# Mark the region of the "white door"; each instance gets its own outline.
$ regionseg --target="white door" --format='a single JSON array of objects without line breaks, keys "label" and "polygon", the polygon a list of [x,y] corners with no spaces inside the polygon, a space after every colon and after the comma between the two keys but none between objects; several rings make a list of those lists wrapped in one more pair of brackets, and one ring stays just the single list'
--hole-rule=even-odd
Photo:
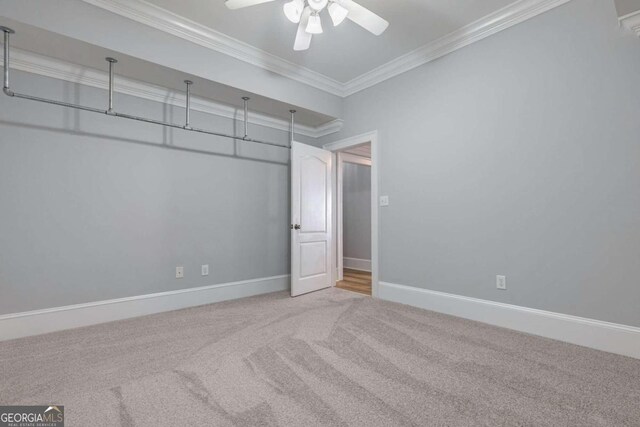
[{"label": "white door", "polygon": [[331,213],[332,205],[331,186],[332,156],[331,152],[307,145],[293,142],[291,153],[291,198],[292,218],[291,239],[292,244],[291,259],[291,295],[295,296],[332,286],[331,261],[331,238],[332,234]]}]

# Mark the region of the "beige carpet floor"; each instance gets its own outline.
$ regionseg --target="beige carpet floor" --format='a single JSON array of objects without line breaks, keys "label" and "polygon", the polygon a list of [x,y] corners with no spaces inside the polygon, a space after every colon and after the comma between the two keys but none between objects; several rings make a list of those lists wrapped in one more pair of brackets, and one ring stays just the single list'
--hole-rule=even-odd
[{"label": "beige carpet floor", "polygon": [[430,426],[640,426],[640,361],[366,297],[337,289],[329,289],[293,299],[283,292],[0,343],[0,404],[64,404],[68,426],[311,426],[324,425],[392,426],[401,425]]}]

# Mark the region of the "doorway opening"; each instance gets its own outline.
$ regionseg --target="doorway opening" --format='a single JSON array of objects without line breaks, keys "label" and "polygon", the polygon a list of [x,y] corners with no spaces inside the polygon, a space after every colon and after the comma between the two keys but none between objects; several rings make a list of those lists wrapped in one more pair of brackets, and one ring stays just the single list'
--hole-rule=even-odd
[{"label": "doorway opening", "polygon": [[337,246],[337,276],[336,287],[367,295],[372,295],[371,259],[371,142],[349,147],[336,152],[337,176],[336,208]]},{"label": "doorway opening", "polygon": [[[333,178],[333,196],[334,204],[333,215],[335,227],[334,226],[333,253],[334,283],[338,286],[348,285],[347,281],[362,285],[361,281],[370,282],[370,295],[374,298],[378,297],[378,284],[379,278],[378,271],[378,220],[379,216],[378,199],[378,132],[372,131],[324,145],[324,149],[333,152],[336,166]],[[349,252],[345,255],[343,230],[350,225],[343,223],[343,199],[341,193],[343,185],[343,165],[339,165],[340,159],[343,164],[346,157],[352,160],[346,163],[364,163],[369,168],[370,196],[370,226],[369,230],[370,242],[369,259],[355,257]]]}]

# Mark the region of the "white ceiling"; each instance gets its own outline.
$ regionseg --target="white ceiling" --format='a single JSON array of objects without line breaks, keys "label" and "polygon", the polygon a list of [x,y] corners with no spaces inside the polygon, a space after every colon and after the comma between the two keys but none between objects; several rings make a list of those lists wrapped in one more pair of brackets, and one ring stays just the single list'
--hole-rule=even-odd
[{"label": "white ceiling", "polygon": [[623,16],[640,10],[640,0],[615,0],[615,3],[619,16]]},{"label": "white ceiling", "polygon": [[289,61],[315,71],[340,82],[345,83],[394,59],[448,34],[515,2],[514,0],[407,0],[401,1],[379,0],[357,0],[363,5],[389,21],[391,25],[383,35],[375,36],[348,20],[337,27],[333,27],[325,11],[322,15],[324,34],[315,36],[308,51],[296,52],[292,48],[297,26],[288,21],[281,10],[285,0],[280,0],[239,10],[228,10],[224,5],[224,0],[146,0],[148,2]]}]

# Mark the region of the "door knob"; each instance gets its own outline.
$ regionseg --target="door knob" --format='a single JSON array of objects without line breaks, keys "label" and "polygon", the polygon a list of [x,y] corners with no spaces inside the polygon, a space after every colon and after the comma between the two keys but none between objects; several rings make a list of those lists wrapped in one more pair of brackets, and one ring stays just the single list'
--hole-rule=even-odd
[{"label": "door knob", "polygon": [[300,230],[301,228],[302,227],[298,224],[295,224],[294,227],[295,230]]}]

